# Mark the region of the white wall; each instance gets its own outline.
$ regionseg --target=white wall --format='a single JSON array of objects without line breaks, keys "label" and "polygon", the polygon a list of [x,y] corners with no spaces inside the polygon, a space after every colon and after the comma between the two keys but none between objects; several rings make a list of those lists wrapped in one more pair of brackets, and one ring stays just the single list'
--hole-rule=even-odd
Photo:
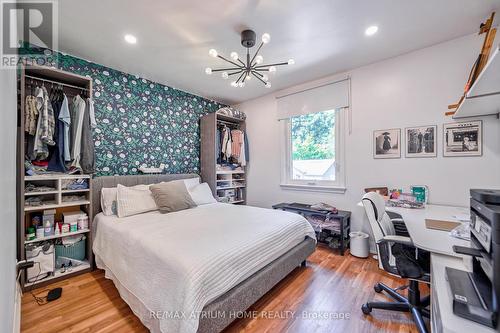
[{"label": "white wall", "polygon": [[16,176],[15,172],[16,144],[16,74],[14,70],[0,69],[0,112],[1,116],[0,127],[1,138],[0,151],[1,160],[0,173],[0,220],[1,224],[0,231],[0,332],[13,332],[14,327],[18,327],[19,314],[14,310],[16,283],[15,284],[16,246]]},{"label": "white wall", "polygon": [[[247,114],[247,128],[250,145],[250,158],[248,178],[248,204],[267,208],[278,202],[302,202],[311,203],[322,201],[353,212],[352,229],[368,231],[369,227],[362,209],[356,206],[366,187],[385,186],[392,188],[408,187],[412,184],[425,184],[429,186],[431,203],[467,206],[469,188],[500,188],[500,121],[493,117],[483,118],[483,157],[442,157],[442,124],[454,121],[444,115],[447,105],[457,101],[468,76],[469,70],[478,55],[483,38],[471,35],[349,71],[352,78],[352,134],[346,134],[346,160],[347,190],[345,194],[314,193],[299,191],[284,190],[280,188],[280,127],[276,117],[276,96],[333,80],[344,73],[301,85],[243,103],[236,106]],[[374,160],[372,156],[372,141],[373,129],[403,128],[419,125],[438,125],[438,158],[403,158],[388,160]]]}]

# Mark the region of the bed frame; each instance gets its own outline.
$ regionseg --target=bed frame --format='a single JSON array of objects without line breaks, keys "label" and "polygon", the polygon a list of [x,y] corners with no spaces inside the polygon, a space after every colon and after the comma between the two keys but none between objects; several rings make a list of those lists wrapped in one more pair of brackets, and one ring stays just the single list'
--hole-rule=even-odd
[{"label": "bed frame", "polygon": [[[220,316],[205,316],[200,319],[198,333],[211,333],[220,332],[235,320],[235,313],[246,310],[259,299],[275,286],[279,282],[299,266],[305,266],[307,257],[314,252],[316,245],[315,241],[311,238],[307,238],[282,256],[266,266],[215,300],[205,306],[202,310],[208,313],[225,314]],[[119,176],[105,176],[92,179],[92,199],[93,203],[92,222],[95,215],[101,212],[100,197],[102,187],[115,187],[119,184],[127,186],[132,186],[142,184],[151,184],[168,181],[198,177],[198,174],[167,174],[163,175],[141,175]]]}]

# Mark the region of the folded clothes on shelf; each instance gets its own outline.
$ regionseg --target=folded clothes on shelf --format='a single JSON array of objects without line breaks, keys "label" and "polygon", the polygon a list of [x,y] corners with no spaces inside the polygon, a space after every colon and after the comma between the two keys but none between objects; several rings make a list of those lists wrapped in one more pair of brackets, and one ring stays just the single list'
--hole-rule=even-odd
[{"label": "folded clothes on shelf", "polygon": [[83,178],[79,178],[77,179],[65,180],[65,182],[63,184],[63,189],[70,190],[77,190],[88,189],[89,187],[88,180]]},{"label": "folded clothes on shelf", "polygon": [[47,192],[56,190],[56,188],[50,186],[40,185],[36,185],[32,183],[27,183],[25,186],[25,193]]}]

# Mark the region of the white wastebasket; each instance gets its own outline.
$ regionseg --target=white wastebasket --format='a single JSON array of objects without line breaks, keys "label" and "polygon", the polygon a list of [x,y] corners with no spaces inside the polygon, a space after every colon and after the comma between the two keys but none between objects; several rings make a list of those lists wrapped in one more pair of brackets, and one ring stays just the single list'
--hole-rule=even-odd
[{"label": "white wastebasket", "polygon": [[356,256],[354,257],[367,258],[369,255],[369,235],[363,232],[352,232],[349,234],[350,238],[350,251],[351,255]]}]

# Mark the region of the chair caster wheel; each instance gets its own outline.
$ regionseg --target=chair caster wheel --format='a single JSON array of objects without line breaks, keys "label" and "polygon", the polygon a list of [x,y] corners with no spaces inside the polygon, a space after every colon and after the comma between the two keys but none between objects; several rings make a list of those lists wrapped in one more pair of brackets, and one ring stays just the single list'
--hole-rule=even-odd
[{"label": "chair caster wheel", "polygon": [[361,308],[361,309],[363,313],[363,314],[367,315],[371,313],[372,310],[371,307],[368,306],[368,304],[363,304]]},{"label": "chair caster wheel", "polygon": [[374,291],[377,293],[381,293],[383,289],[382,288],[380,284],[378,283],[374,285]]}]

